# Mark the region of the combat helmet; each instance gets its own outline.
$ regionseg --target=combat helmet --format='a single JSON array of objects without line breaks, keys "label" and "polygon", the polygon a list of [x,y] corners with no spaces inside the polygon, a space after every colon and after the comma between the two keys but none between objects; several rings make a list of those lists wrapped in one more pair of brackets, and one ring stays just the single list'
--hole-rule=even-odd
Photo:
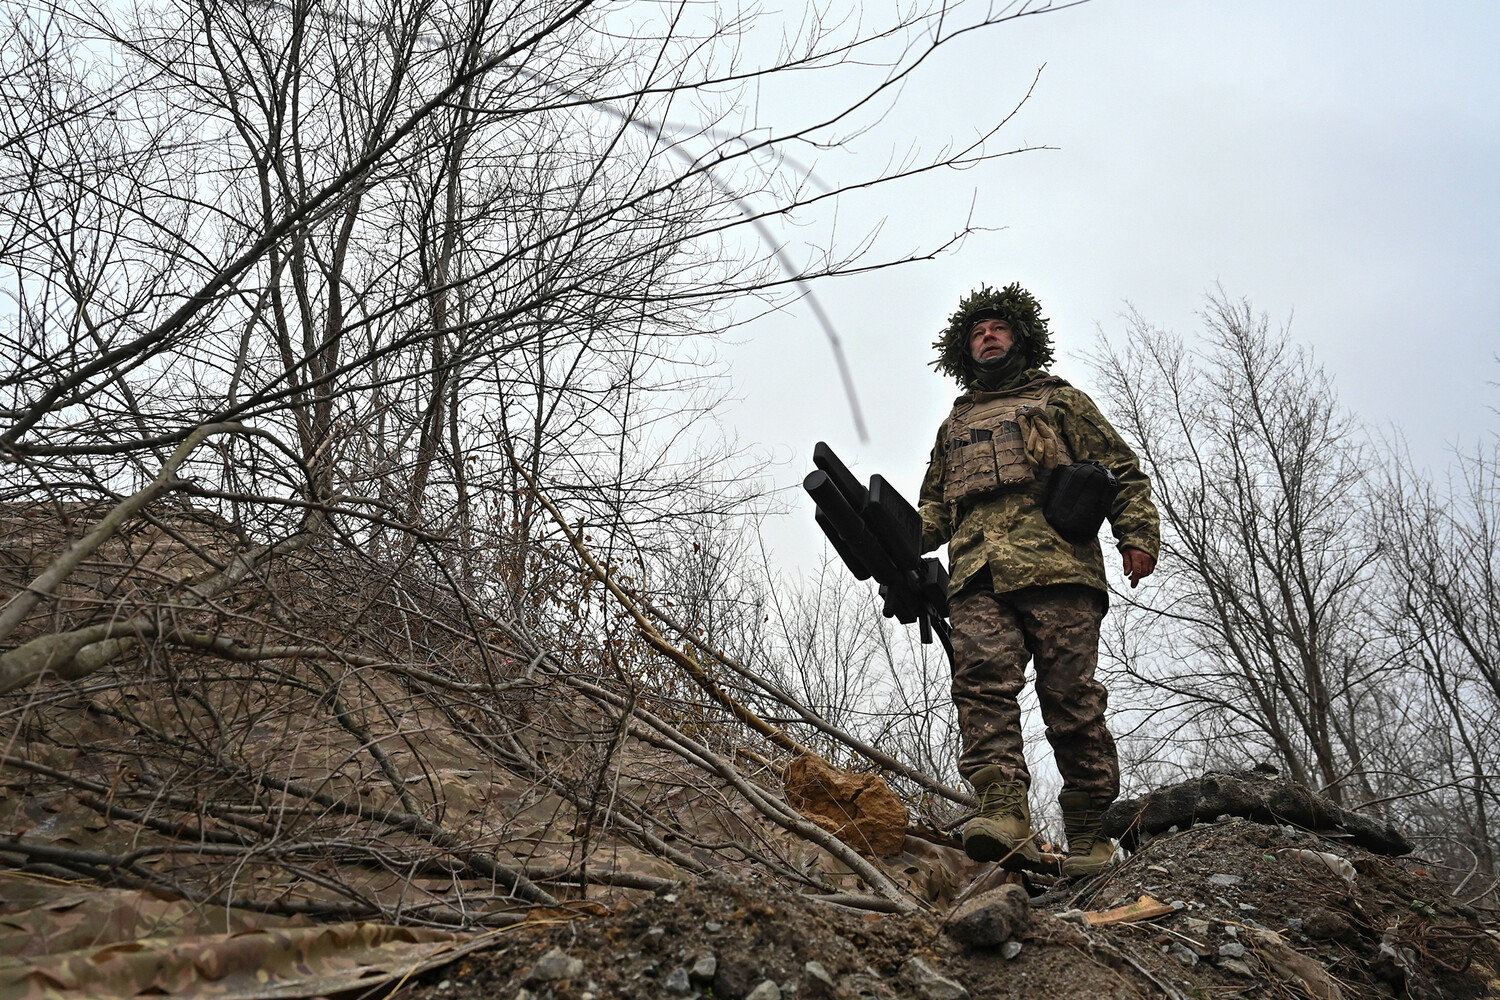
[{"label": "combat helmet", "polygon": [[1026,359],[1026,368],[1045,368],[1054,357],[1047,319],[1041,315],[1041,304],[1025,289],[1014,282],[999,290],[985,284],[963,297],[934,346],[939,355],[932,364],[939,371],[952,377],[967,389],[979,381],[980,371],[969,352],[969,335],[974,323],[987,318],[1002,319],[1009,324]]}]

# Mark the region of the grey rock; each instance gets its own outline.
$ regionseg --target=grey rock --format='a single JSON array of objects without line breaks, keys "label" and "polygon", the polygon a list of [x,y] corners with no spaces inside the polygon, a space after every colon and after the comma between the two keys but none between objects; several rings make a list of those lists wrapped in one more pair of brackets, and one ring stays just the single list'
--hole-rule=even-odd
[{"label": "grey rock", "polygon": [[1246,948],[1243,944],[1236,942],[1227,942],[1219,946],[1218,951],[1218,955],[1222,958],[1231,958],[1236,959],[1243,958],[1247,952]]},{"label": "grey rock", "polygon": [[723,928],[723,924],[715,921],[708,921],[703,925],[704,929],[707,933],[719,933]]},{"label": "grey rock", "polygon": [[832,977],[823,965],[819,962],[813,960],[805,963],[803,969],[809,985],[809,992],[816,996],[832,996],[836,990],[836,984]]},{"label": "grey rock", "polygon": [[1227,887],[1241,884],[1244,880],[1242,877],[1230,874],[1222,873],[1216,873],[1209,876],[1207,881],[1212,884]]},{"label": "grey rock", "polygon": [[1005,942],[1001,947],[1001,954],[1002,958],[1008,961],[1013,960],[1020,955],[1023,948],[1022,943],[1014,940],[1010,940]]},{"label": "grey rock", "polygon": [[514,996],[514,1000],[535,1000],[536,995],[529,990],[522,987]]},{"label": "grey rock", "polygon": [[761,982],[745,996],[744,1000],[781,1000],[782,992],[777,983],[773,980],[768,979]]},{"label": "grey rock", "polygon": [[1059,912],[1056,916],[1062,920],[1076,924],[1087,928],[1088,924],[1085,911],[1076,908]]},{"label": "grey rock", "polygon": [[1253,978],[1254,974],[1246,963],[1240,959],[1230,958],[1220,960],[1217,964],[1219,968],[1229,971],[1241,976]]},{"label": "grey rock", "polygon": [[963,1000],[969,996],[967,989],[957,982],[936,972],[921,957],[913,957],[902,966],[901,977],[923,1000]]},{"label": "grey rock", "polygon": [[681,967],[676,967],[671,970],[663,981],[662,985],[665,990],[673,993],[686,994],[692,991],[692,986],[688,969]]},{"label": "grey rock", "polygon": [[1250,914],[1256,914],[1260,912],[1259,908],[1251,904],[1242,902],[1237,905],[1238,910],[1243,913]]},{"label": "grey rock", "polygon": [[1294,918],[1286,918],[1285,923],[1288,929],[1294,932],[1301,933],[1304,925],[1302,918]]},{"label": "grey rock", "polygon": [[666,931],[663,926],[651,926],[645,933],[646,945],[654,949],[659,948],[665,937]]},{"label": "grey rock", "polygon": [[532,984],[575,978],[583,973],[585,967],[582,961],[572,957],[559,948],[553,948],[535,962],[525,981]]},{"label": "grey rock", "polygon": [[1031,926],[1032,914],[1028,894],[1020,885],[1008,884],[993,890],[986,891],[960,905],[954,912],[945,929],[947,934],[956,941],[970,948],[986,948],[997,947],[1007,941],[1020,936]]},{"label": "grey rock", "polygon": [[1227,936],[1233,938],[1237,938],[1239,933],[1239,928],[1231,924],[1225,926],[1224,930]]},{"label": "grey rock", "polygon": [[838,981],[836,996],[841,1000],[887,1000],[891,995],[889,987],[877,976],[871,977],[863,973],[856,972],[841,976]]},{"label": "grey rock", "polygon": [[717,970],[717,958],[712,954],[706,954],[698,957],[689,973],[690,979],[696,983],[706,983],[712,981]]},{"label": "grey rock", "polygon": [[1199,957],[1195,951],[1180,942],[1174,941],[1165,946],[1164,952],[1178,961],[1185,966],[1190,967],[1197,965],[1199,961]]},{"label": "grey rock", "polygon": [[1206,920],[1194,917],[1186,917],[1182,923],[1187,932],[1197,934],[1206,934],[1210,927],[1210,923]]}]

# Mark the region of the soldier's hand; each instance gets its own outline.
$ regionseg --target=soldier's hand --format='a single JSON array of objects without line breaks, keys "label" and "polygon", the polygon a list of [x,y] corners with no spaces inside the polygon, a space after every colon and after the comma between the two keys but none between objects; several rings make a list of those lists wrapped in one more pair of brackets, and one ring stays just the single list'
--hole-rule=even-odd
[{"label": "soldier's hand", "polygon": [[1156,565],[1156,559],[1149,554],[1141,550],[1127,547],[1121,550],[1123,561],[1123,571],[1130,580],[1131,587],[1135,588],[1140,580],[1152,574]]}]

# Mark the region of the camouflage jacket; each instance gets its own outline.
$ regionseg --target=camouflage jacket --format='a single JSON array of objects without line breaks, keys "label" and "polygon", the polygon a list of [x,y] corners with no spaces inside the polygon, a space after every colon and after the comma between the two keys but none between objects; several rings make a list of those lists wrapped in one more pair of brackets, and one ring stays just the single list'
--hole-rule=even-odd
[{"label": "camouflage jacket", "polygon": [[[1044,518],[1040,504],[1046,476],[1027,486],[993,493],[956,508],[944,502],[947,430],[952,416],[941,425],[920,494],[919,508],[923,524],[923,552],[949,543],[950,595],[957,595],[977,572],[988,565],[996,593],[1049,584],[1080,584],[1107,591],[1101,547],[1097,539],[1078,547],[1063,540]],[[1092,458],[1116,472],[1123,485],[1109,517],[1118,548],[1136,548],[1156,557],[1159,552],[1159,517],[1151,498],[1151,486],[1134,453],[1085,393],[1064,383],[1053,392],[1044,410],[1075,461]],[[1032,369],[1015,388],[1018,392],[1046,374]],[[970,397],[961,396],[954,405],[966,403]]]}]

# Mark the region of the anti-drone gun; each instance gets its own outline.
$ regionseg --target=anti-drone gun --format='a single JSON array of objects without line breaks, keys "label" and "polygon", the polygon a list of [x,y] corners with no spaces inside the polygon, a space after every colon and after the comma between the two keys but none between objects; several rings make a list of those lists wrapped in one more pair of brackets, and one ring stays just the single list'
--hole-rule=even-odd
[{"label": "anti-drone gun", "polygon": [[832,450],[820,441],[812,453],[816,470],[803,479],[803,487],[816,503],[815,520],[857,580],[876,579],[884,603],[883,614],[905,624],[918,623],[922,642],[931,643],[935,633],[952,662],[953,652],[949,635],[947,593],[949,574],[939,559],[921,556],[922,525],[919,513],[880,475],[871,476],[868,487],[862,486]]}]

